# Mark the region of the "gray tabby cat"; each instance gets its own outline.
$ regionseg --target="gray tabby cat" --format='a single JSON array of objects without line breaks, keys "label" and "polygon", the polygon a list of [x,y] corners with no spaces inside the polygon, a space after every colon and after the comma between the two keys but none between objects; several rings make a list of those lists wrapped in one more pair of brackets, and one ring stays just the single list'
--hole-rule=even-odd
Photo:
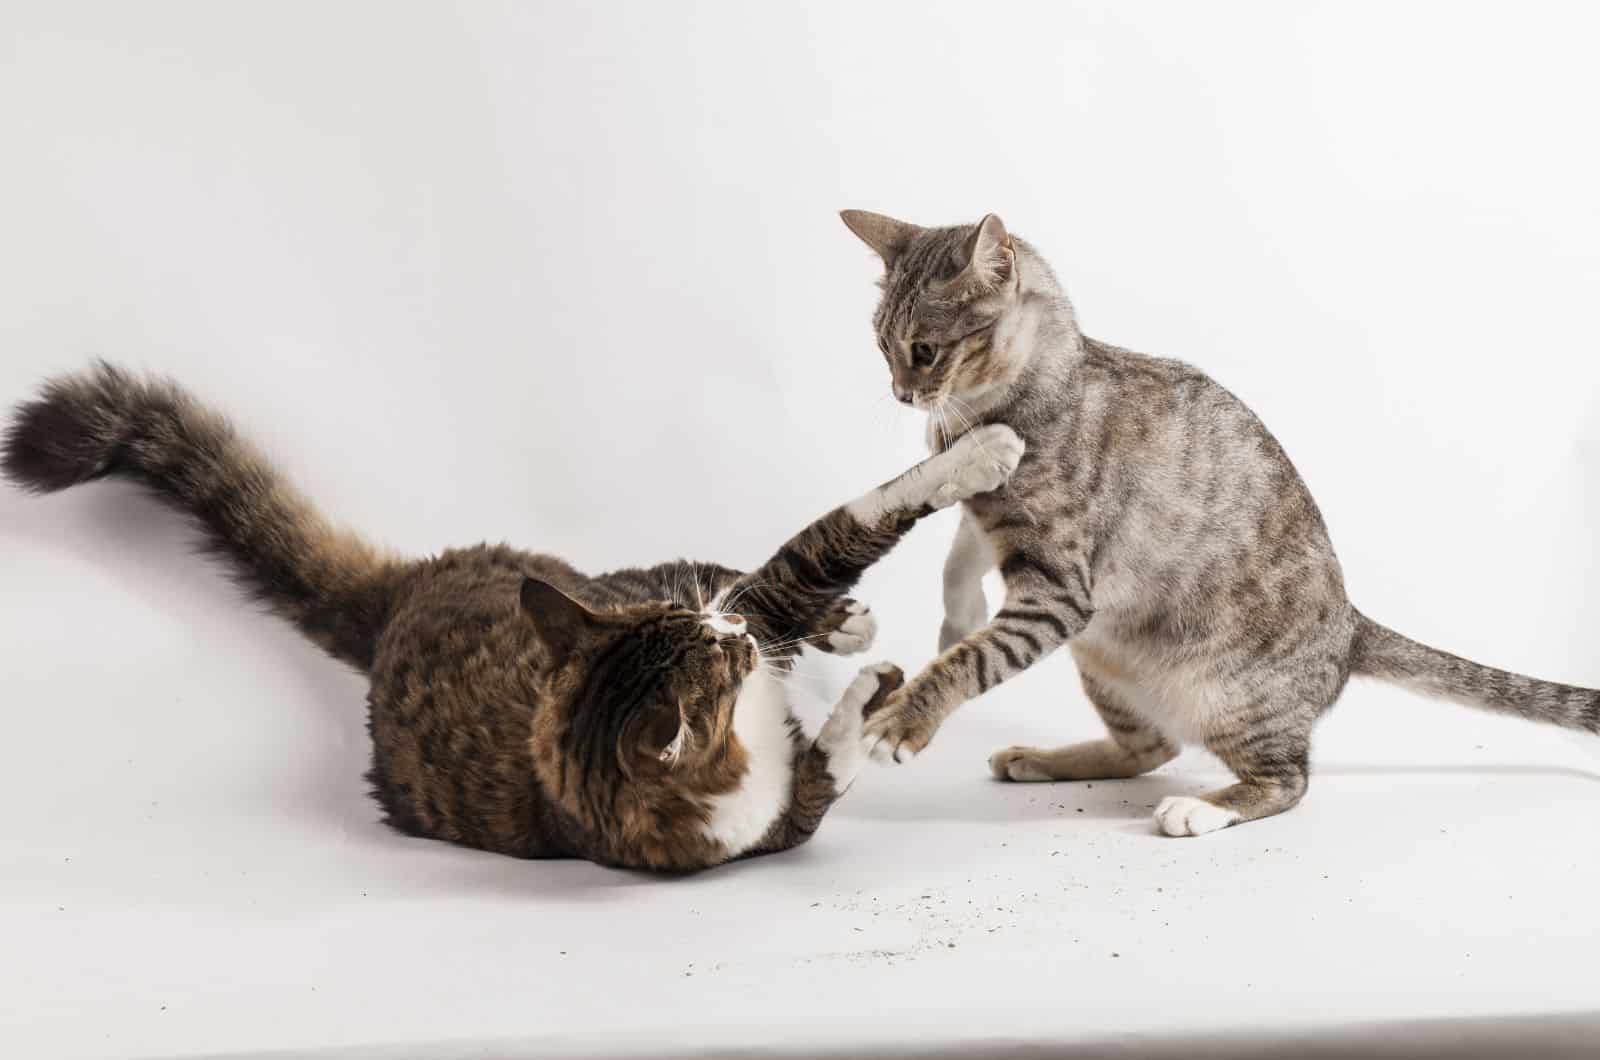
[{"label": "gray tabby cat", "polygon": [[[1279,444],[1244,403],[1195,368],[1103,344],[1080,333],[1071,306],[1046,261],[991,214],[977,225],[925,228],[863,211],[843,211],[844,223],[882,258],[887,270],[873,324],[899,400],[929,412],[929,445],[937,452],[977,424],[1009,423],[1025,441],[1025,457],[1004,489],[969,499],[945,569],[945,615],[938,658],[894,694],[865,726],[874,757],[904,761],[924,747],[951,711],[1067,644],[1087,694],[1109,730],[1105,739],[1056,748],[1007,747],[988,760],[997,778],[1021,781],[1120,779],[1151,771],[1175,757],[1183,743],[1202,744],[1229,765],[1239,782],[1201,795],[1168,797],[1154,812],[1159,829],[1169,835],[1196,835],[1289,810],[1307,791],[1310,731],[1353,674],[1371,675],[1474,706],[1600,733],[1600,693],[1493,669],[1417,643],[1363,616],[1346,598],[1341,571],[1316,504]],[[1005,583],[1005,604],[991,620],[979,579],[997,563]]]}]

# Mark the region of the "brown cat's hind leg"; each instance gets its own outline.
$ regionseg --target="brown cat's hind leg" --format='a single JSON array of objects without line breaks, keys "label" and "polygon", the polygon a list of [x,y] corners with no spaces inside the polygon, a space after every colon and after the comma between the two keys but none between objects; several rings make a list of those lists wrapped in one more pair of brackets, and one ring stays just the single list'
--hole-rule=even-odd
[{"label": "brown cat's hind leg", "polygon": [[1084,691],[1108,728],[1108,738],[1072,744],[1052,749],[1016,746],[999,751],[989,757],[990,768],[996,779],[1018,781],[1077,781],[1130,778],[1154,770],[1177,756],[1179,749],[1159,731],[1142,720],[1107,687],[1085,672],[1081,674]]}]

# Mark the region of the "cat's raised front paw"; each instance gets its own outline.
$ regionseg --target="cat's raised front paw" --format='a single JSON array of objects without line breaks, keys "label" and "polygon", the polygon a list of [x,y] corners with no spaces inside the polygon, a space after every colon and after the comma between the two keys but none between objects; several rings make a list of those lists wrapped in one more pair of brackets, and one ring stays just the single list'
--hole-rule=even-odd
[{"label": "cat's raised front paw", "polygon": [[865,720],[884,705],[889,698],[904,683],[904,674],[898,666],[887,662],[879,662],[862,668],[849,685],[829,716],[817,738],[817,743],[833,757],[848,752],[861,753]]},{"label": "cat's raised front paw", "polygon": [[1025,443],[1010,426],[1002,424],[989,424],[970,431],[957,440],[944,455],[951,457],[950,478],[938,489],[935,505],[947,506],[995,489],[1005,483],[1020,463],[1025,450]]},{"label": "cat's raised front paw", "polygon": [[877,622],[867,605],[845,597],[834,608],[822,625],[827,632],[814,643],[821,650],[842,655],[853,655],[867,650],[874,641],[877,630]]}]

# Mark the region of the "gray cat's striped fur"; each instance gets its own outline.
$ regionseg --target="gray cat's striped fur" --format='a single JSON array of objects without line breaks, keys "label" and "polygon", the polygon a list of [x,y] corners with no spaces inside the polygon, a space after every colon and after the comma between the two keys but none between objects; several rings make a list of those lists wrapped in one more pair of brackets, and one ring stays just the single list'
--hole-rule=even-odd
[{"label": "gray cat's striped fur", "polygon": [[[979,423],[1009,423],[1026,442],[1025,457],[1005,488],[969,499],[945,572],[946,613],[938,658],[897,692],[866,725],[874,756],[903,761],[925,746],[948,713],[1066,643],[1074,655],[1086,694],[1107,724],[1107,739],[1052,749],[1011,747],[989,758],[995,776],[1018,781],[1081,780],[1135,776],[1168,762],[1185,743],[1205,745],[1233,769],[1239,783],[1195,797],[1170,797],[1156,809],[1157,826],[1168,835],[1195,835],[1290,809],[1307,790],[1310,731],[1353,673],[1379,677],[1472,705],[1593,732],[1600,731],[1600,693],[1496,670],[1411,641],[1361,615],[1347,599],[1337,558],[1311,494],[1274,438],[1242,402],[1192,366],[1123,350],[1081,335],[1068,300],[1046,262],[991,214],[977,225],[927,229],[862,211],[844,211],[844,222],[885,261],[886,272],[874,326],[899,399],[929,412],[929,445],[936,451]],[[1005,604],[991,620],[979,579],[996,563],[1005,579]]]}]

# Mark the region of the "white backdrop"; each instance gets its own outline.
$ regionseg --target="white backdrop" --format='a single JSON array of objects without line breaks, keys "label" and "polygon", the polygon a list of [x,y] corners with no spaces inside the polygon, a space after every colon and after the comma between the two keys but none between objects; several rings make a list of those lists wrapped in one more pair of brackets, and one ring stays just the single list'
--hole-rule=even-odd
[{"label": "white backdrop", "polygon": [[[172,374],[233,415],[329,513],[413,554],[489,537],[558,553],[589,570],[687,555],[752,565],[802,523],[918,457],[920,418],[894,404],[868,325],[878,264],[834,217],[846,205],[942,224],[997,211],[1055,263],[1091,336],[1199,363],[1253,406],[1282,440],[1321,503],[1358,606],[1395,628],[1489,663],[1596,686],[1600,523],[1600,224],[1594,14],[1575,5],[1335,4],[67,4],[10,2],[0,12],[0,388],[6,403],[93,355]],[[1015,904],[1060,841],[1063,792],[980,784],[988,751],[1012,741],[1062,741],[1096,731],[1063,657],[961,713],[913,767],[868,775],[815,845],[789,859],[671,888],[580,866],[524,866],[386,836],[362,793],[361,683],[237,601],[221,579],[188,556],[178,522],[119,488],[99,487],[44,501],[0,493],[0,656],[7,693],[0,912],[25,961],[0,965],[0,1034],[68,1052],[152,1052],[584,1032],[592,1019],[645,1032],[695,1011],[693,963],[719,964],[748,1021],[811,1021],[769,993],[779,981],[825,998],[820,975],[882,1007],[978,1034],[1031,1023],[972,1015],[986,1003],[1034,1014],[1045,946],[1020,963],[979,930],[957,955],[861,943],[845,903],[836,930],[867,957],[774,977],[749,955],[750,918],[773,918],[800,953],[832,929],[785,919],[745,886],[778,887],[802,913],[816,888],[900,886]],[[1504,891],[1553,917],[1534,945],[1522,916],[1357,906],[1289,956],[1344,980],[1330,948],[1431,917],[1428,940],[1545,970],[1522,986],[1439,970],[1427,998],[1377,984],[1328,1018],[1582,1007],[1573,916],[1594,931],[1593,755],[1557,733],[1358,685],[1322,730],[1310,800],[1295,814],[1179,847],[1150,836],[1141,818],[1157,795],[1209,782],[1203,757],[1094,805],[1077,841],[1109,842],[1145,884],[1202,875],[1268,938],[1284,938],[1249,886],[1265,848],[1299,850],[1333,834],[1354,877],[1401,870]],[[1013,936],[1099,946],[1115,893],[1120,930],[1155,933],[1137,978],[1099,968],[1065,993],[1101,992],[1094,1012],[1051,1010],[1079,1024],[1153,1019],[1139,998],[1171,998],[1157,1029],[1267,1018],[1184,990],[1219,960],[1209,929],[1161,935],[1180,916],[1111,863],[1066,913],[1020,913]],[[917,531],[862,587],[884,624],[878,653],[912,669],[933,654],[947,515]],[[608,889],[604,920],[630,925],[629,980],[610,945],[575,972],[504,954],[507,918],[536,917],[544,938]],[[1004,898],[969,877],[1033,844]],[[869,954],[925,957],[896,994]],[[1347,847],[1378,818],[1397,835],[1366,864]],[[636,986],[669,1014],[595,994],[599,981]],[[729,902],[726,923],[688,927],[706,901]],[[1298,913],[1331,906],[1286,883]],[[406,971],[426,950],[435,978]]]}]

